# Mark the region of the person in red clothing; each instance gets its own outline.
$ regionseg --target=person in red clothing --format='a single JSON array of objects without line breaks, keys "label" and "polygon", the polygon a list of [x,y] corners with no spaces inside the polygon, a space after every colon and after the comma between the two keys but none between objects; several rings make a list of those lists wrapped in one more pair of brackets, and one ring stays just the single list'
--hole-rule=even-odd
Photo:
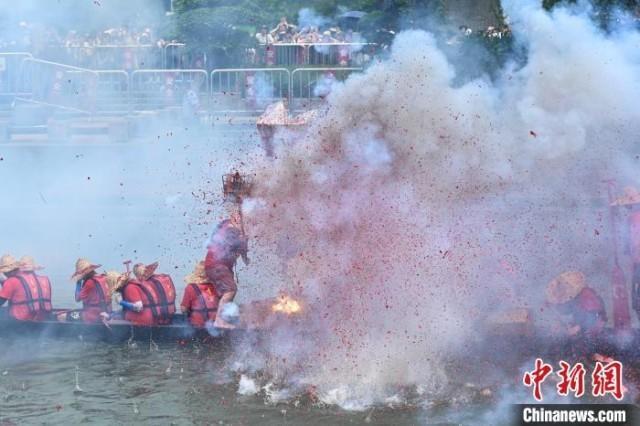
[{"label": "person in red clothing", "polygon": [[165,274],[153,274],[158,265],[155,263],[150,265],[136,264],[133,271],[136,279],[123,279],[114,290],[117,291],[121,300],[118,304],[123,305],[124,319],[130,321],[135,325],[142,326],[151,326],[170,323],[175,312],[175,288],[169,276]]},{"label": "person in red clothing", "polygon": [[560,314],[568,316],[565,333],[569,336],[583,337],[588,339],[596,337],[602,332],[607,321],[607,316],[603,300],[594,289],[588,286],[585,276],[580,272],[570,271],[559,275],[547,285],[546,294],[547,302],[556,308]]},{"label": "person in red clothing", "polygon": [[627,240],[627,251],[630,256],[632,264],[632,297],[631,304],[636,313],[640,318],[640,191],[632,187],[628,187],[624,189],[624,194],[612,203],[612,206],[624,206],[628,212],[628,231],[625,235]]},{"label": "person in red clothing", "polygon": [[77,259],[76,265],[76,269],[70,280],[76,282],[75,298],[76,302],[83,302],[83,309],[81,315],[82,320],[87,323],[92,323],[100,321],[109,317],[112,311],[111,300],[111,293],[106,274],[97,274],[96,271],[101,265],[94,264],[86,259]]},{"label": "person in red clothing", "polygon": [[52,309],[52,305],[51,301],[52,293],[50,280],[47,276],[36,274],[35,271],[44,269],[44,267],[37,265],[33,257],[29,256],[23,256],[19,261],[20,276],[25,276],[27,281],[32,280],[37,286],[41,287],[39,297],[44,305],[44,309],[40,309],[36,316],[36,320],[43,320],[50,319]]},{"label": "person in red clothing", "polygon": [[9,315],[15,319],[25,321],[42,321],[50,318],[52,309],[51,298],[51,285],[49,279],[44,276],[36,275],[35,270],[40,269],[30,257],[23,258],[22,262],[18,262],[10,255],[5,255],[0,258],[0,270],[7,278],[4,282],[0,291],[0,306],[9,301]]},{"label": "person in red clothing", "polygon": [[[124,287],[122,293],[123,303],[122,304],[124,312],[124,319],[131,322],[136,325],[143,326],[152,326],[156,324],[152,311],[149,306],[152,302],[142,290],[139,284],[135,283],[135,281],[129,281]],[[125,302],[129,302],[131,306],[126,305]]]},{"label": "person in red clothing", "polygon": [[[142,293],[139,282],[129,278],[127,273],[122,279],[118,280],[112,290],[116,297],[117,302],[123,307],[123,319],[131,322],[135,325],[144,326],[151,326],[155,324],[152,312],[148,307],[150,303],[148,298]],[[146,304],[147,309],[144,308]]]},{"label": "person in red clothing", "polygon": [[158,262],[147,265],[140,263],[134,265],[133,271],[137,282],[141,284],[142,291],[145,295],[150,296],[153,301],[150,307],[157,324],[170,324],[176,311],[175,303],[176,297],[176,292],[174,284],[170,276],[166,274],[156,274],[155,272],[158,266]]},{"label": "person in red clothing", "polygon": [[219,299],[215,287],[209,280],[206,274],[204,262],[197,263],[192,273],[185,277],[186,286],[181,304],[181,309],[184,314],[188,316],[190,323],[197,328],[203,328],[208,321],[215,321]]},{"label": "person in red clothing", "polygon": [[[247,239],[241,229],[239,215],[232,215],[231,219],[223,220],[215,229],[207,247],[207,254],[205,260],[205,269],[208,279],[213,283],[220,298],[218,312],[223,313],[226,304],[231,303],[236,295],[237,289],[233,270],[238,257],[242,256],[244,261],[248,265],[248,248]],[[217,315],[213,326],[220,328],[234,328],[233,324],[223,319],[223,315]]]}]

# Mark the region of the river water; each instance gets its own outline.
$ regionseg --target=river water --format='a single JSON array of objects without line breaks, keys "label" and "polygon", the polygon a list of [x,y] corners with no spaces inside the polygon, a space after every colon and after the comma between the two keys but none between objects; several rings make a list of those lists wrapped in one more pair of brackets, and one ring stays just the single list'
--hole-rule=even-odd
[{"label": "river water", "polygon": [[263,424],[270,425],[295,424],[319,425],[332,424],[440,424],[477,423],[477,415],[490,407],[471,404],[447,410],[429,409],[413,404],[390,404],[361,411],[349,411],[294,396],[286,400],[274,401],[272,394],[262,389],[252,395],[239,395],[239,378],[230,367],[232,353],[226,346],[204,345],[158,345],[142,343],[115,345],[77,341],[54,341],[29,338],[2,342],[3,350],[0,356],[0,425],[108,423],[117,424],[189,425],[230,424],[237,425]]}]

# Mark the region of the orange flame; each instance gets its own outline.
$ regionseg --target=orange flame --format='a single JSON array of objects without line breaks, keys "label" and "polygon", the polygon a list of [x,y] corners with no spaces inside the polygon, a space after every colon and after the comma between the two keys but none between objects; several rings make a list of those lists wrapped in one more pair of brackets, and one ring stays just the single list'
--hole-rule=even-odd
[{"label": "orange flame", "polygon": [[272,305],[272,312],[279,312],[284,313],[288,315],[297,313],[301,311],[301,306],[299,302],[292,298],[286,295],[282,295],[278,297],[278,301]]}]

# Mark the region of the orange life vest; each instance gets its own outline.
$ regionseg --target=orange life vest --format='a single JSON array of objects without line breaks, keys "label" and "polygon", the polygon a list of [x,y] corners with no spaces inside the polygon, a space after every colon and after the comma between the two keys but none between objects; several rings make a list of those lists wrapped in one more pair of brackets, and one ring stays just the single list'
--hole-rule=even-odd
[{"label": "orange life vest", "polygon": [[203,326],[208,321],[214,321],[216,317],[219,298],[214,286],[211,284],[206,284],[211,287],[211,291],[203,292],[199,285],[191,283],[187,287],[192,289],[196,297],[195,301],[190,309],[190,313],[189,317],[192,324],[198,326]]},{"label": "orange life vest", "polygon": [[172,318],[176,311],[175,303],[176,295],[175,287],[169,275],[163,274],[152,275],[148,280],[141,282],[131,280],[127,285],[136,285],[140,290],[143,296],[143,312],[149,309],[156,323],[161,324],[167,324],[171,322]]},{"label": "orange life vest", "polygon": [[21,283],[24,293],[24,298],[10,301],[10,305],[26,305],[30,313],[46,313],[51,312],[52,308],[51,297],[51,286],[48,278],[44,276],[38,276],[32,272],[19,272],[14,277]]},{"label": "orange life vest", "polygon": [[98,312],[105,312],[109,313],[112,311],[111,300],[106,296],[110,294],[109,287],[107,283],[105,275],[95,275],[86,281],[95,281],[94,287],[97,293],[98,297],[98,301],[93,303],[89,302],[83,302],[83,306],[86,310],[86,308],[98,308],[101,310]]}]

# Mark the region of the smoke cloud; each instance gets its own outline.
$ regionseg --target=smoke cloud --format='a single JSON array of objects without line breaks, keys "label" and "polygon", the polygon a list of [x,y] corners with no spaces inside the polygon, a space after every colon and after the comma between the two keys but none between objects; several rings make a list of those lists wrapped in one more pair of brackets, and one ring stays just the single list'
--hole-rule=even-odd
[{"label": "smoke cloud", "polygon": [[320,397],[351,409],[384,402],[401,386],[423,386],[432,396],[447,389],[450,379],[441,365],[451,356],[463,356],[467,344],[481,339],[487,314],[519,306],[540,310],[546,282],[562,271],[576,268],[585,271],[592,285],[609,301],[607,277],[609,250],[605,188],[601,179],[613,176],[636,182],[638,177],[621,158],[634,158],[633,142],[640,129],[637,101],[640,91],[637,31],[623,30],[607,35],[594,26],[585,10],[559,8],[549,14],[530,1],[505,4],[518,42],[528,52],[525,65],[508,64],[496,79],[482,78],[455,84],[457,72],[430,33],[409,30],[396,36],[389,58],[334,86],[322,115],[299,140],[271,160],[257,164],[257,201],[247,215],[248,227],[258,246],[277,253],[285,271],[282,281],[272,282],[270,287],[304,297],[311,320],[300,330],[282,330],[266,343],[264,363],[252,359],[252,368],[263,368],[290,385],[315,385]]}]

